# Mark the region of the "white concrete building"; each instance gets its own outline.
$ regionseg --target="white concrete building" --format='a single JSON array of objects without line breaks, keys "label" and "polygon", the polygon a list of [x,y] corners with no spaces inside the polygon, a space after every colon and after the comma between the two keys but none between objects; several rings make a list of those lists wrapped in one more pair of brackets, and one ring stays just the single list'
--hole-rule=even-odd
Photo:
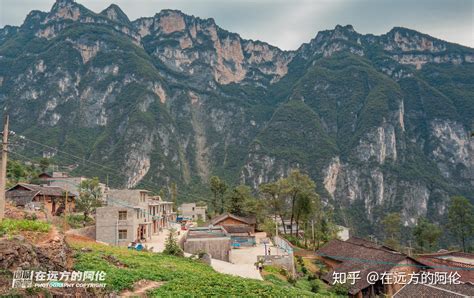
[{"label": "white concrete building", "polygon": [[200,220],[205,221],[207,220],[206,216],[207,206],[197,206],[196,203],[184,203],[179,207],[178,211],[179,211],[181,217],[192,219],[194,221]]},{"label": "white concrete building", "polygon": [[107,206],[97,208],[96,213],[96,240],[120,246],[127,245],[133,241],[145,241],[151,238],[152,232],[152,216],[148,211],[148,191],[144,190],[133,190],[124,189],[120,190],[108,190],[106,198]]},{"label": "white concrete building", "polygon": [[173,203],[164,201],[158,196],[151,197],[148,190],[115,189],[107,191],[106,198],[107,206],[97,208],[96,213],[96,240],[116,245],[126,245],[131,242],[139,240],[145,242],[150,239],[152,235],[156,235],[160,233],[163,228],[169,228],[172,223],[176,221],[176,214],[173,210]]}]

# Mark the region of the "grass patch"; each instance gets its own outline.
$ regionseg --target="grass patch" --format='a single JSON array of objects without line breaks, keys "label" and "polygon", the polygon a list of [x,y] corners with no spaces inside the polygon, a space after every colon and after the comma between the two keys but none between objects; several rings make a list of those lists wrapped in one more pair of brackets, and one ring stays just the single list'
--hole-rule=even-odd
[{"label": "grass patch", "polygon": [[[125,248],[107,246],[95,243],[89,243],[77,241],[69,241],[70,245],[75,249],[75,270],[84,271],[94,270],[106,272],[107,292],[118,292],[128,289],[132,289],[134,283],[140,280],[162,281],[167,283],[147,293],[152,296],[184,297],[205,296],[237,296],[241,297],[270,296],[284,296],[288,297],[315,296],[311,292],[294,287],[278,285],[262,281],[248,279],[217,273],[209,266],[200,262],[186,258],[170,256],[162,254],[132,251]],[[107,261],[107,255],[112,255],[126,267],[119,267]],[[90,248],[90,252],[80,251],[84,247]]]},{"label": "grass patch", "polygon": [[20,220],[16,219],[3,219],[0,223],[0,235],[6,235],[4,234],[10,235],[15,234],[21,231],[48,232],[50,231],[51,225],[45,222],[35,220],[23,219]]}]

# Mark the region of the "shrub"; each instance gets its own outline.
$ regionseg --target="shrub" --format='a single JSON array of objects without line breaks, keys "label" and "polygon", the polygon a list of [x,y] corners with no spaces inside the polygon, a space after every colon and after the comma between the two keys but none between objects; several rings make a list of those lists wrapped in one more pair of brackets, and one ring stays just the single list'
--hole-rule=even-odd
[{"label": "shrub", "polygon": [[297,281],[297,279],[292,276],[289,276],[288,278],[288,282],[293,285],[295,285]]},{"label": "shrub", "polygon": [[349,290],[347,285],[345,284],[340,284],[338,283],[333,286],[332,285],[331,292],[332,292],[337,295],[347,295]]},{"label": "shrub", "polygon": [[184,256],[184,252],[183,251],[179,246],[175,237],[175,232],[174,230],[170,230],[169,234],[167,240],[166,238],[165,248],[163,252],[164,254],[182,257]]},{"label": "shrub", "polygon": [[316,293],[318,293],[319,292],[321,288],[321,285],[319,281],[320,280],[314,279],[312,280],[311,280],[310,284],[311,288],[311,292]]}]

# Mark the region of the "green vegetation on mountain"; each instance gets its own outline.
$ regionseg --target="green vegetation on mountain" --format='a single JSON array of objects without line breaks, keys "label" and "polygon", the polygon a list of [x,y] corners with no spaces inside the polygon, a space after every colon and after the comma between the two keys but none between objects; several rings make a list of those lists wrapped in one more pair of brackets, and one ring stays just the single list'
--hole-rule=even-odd
[{"label": "green vegetation on mountain", "polygon": [[212,19],[205,20],[173,10],[165,10],[152,17],[130,21],[118,7],[113,5],[98,14],[72,1],[58,0],[49,12],[31,12],[21,26],[0,28],[0,104],[10,115],[12,130],[49,147],[19,140],[12,149],[33,160],[48,154],[53,164],[74,168],[73,173],[108,180],[112,187],[132,186],[170,193],[171,183],[177,183],[177,201],[208,200],[212,195],[207,186],[211,177],[218,175],[231,189],[242,182],[256,191],[259,184],[273,182],[298,167],[318,183],[318,195],[334,209],[337,222],[351,227],[355,233],[381,235],[381,221],[388,213],[399,212],[404,224],[413,225],[420,216],[442,224],[448,221],[445,211],[450,197],[460,194],[472,201],[472,147],[469,134],[473,130],[474,106],[473,49],[449,43],[409,29],[398,27],[381,36],[358,34],[350,24],[319,32],[316,37],[295,51],[283,51],[262,42],[245,40],[236,34],[220,29]]}]

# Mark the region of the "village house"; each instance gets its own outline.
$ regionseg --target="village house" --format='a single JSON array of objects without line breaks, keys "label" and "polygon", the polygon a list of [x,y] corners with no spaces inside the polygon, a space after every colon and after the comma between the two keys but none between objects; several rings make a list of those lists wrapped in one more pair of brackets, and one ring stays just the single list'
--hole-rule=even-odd
[{"label": "village house", "polygon": [[433,268],[428,271],[433,272],[440,272],[455,273],[459,274],[459,280],[463,282],[470,283],[474,283],[474,254],[456,251],[441,250],[435,253],[419,254],[416,259],[420,262]]},{"label": "village house", "polygon": [[176,220],[176,214],[173,210],[173,202],[163,201],[160,196],[154,196],[149,198],[147,202],[148,204],[148,211],[150,215],[151,213],[152,219],[152,233],[157,234],[162,231],[163,228],[170,228],[170,223],[175,222]]},{"label": "village house", "polygon": [[138,241],[145,242],[150,239],[152,235],[156,235],[164,228],[168,228],[171,222],[175,221],[176,214],[173,211],[173,203],[164,201],[158,196],[154,197],[150,196],[148,190],[112,189],[107,191],[106,198],[107,205],[96,209],[96,240],[116,245],[127,245],[133,241]]},{"label": "village house", "polygon": [[[16,206],[34,210],[44,210],[49,215],[59,215],[64,212],[66,200],[66,190],[59,187],[45,186],[23,183],[19,183],[6,191],[6,199]],[[67,212],[72,212],[75,208],[75,194],[67,194]]]},{"label": "village house", "polygon": [[[358,272],[358,278],[349,283],[348,295],[352,297],[373,297],[386,295],[391,296],[403,287],[403,284],[387,284],[382,282],[383,274],[403,274],[407,275],[429,269],[429,267],[410,257],[382,245],[378,245],[369,241],[358,238],[350,238],[346,241],[335,239],[330,241],[316,252],[319,259],[328,267],[329,272],[322,277],[323,280],[331,285],[335,283],[335,277],[341,274],[348,276],[349,272]],[[378,273],[378,279],[371,285],[367,280],[367,276],[372,272]]]},{"label": "village house", "polygon": [[179,208],[178,210],[181,217],[185,219],[189,219],[195,221],[200,220],[205,221],[206,219],[206,214],[207,206],[199,206],[198,207],[196,203],[183,203]]},{"label": "village house", "polygon": [[[80,176],[81,177],[71,177],[68,173],[64,172],[52,172],[52,174],[45,173],[41,173],[38,177],[43,183],[49,186],[54,186],[59,187],[75,195],[75,196],[79,196],[80,188],[80,184],[84,181],[88,180],[88,178]],[[107,191],[107,187],[104,183],[99,183],[99,187],[104,198]]]},{"label": "village house", "polygon": [[397,292],[391,297],[396,298],[401,298],[424,297],[437,297],[441,298],[446,297],[453,298],[460,297],[474,297],[474,286],[472,283],[450,284],[446,284],[438,283],[433,285],[431,284],[411,283],[405,285]]},{"label": "village house", "polygon": [[211,222],[211,226],[221,226],[231,237],[233,247],[240,246],[252,246],[256,244],[255,232],[256,224],[256,217],[243,217],[228,213],[215,217]]},{"label": "village house", "polygon": [[106,199],[107,205],[96,209],[96,240],[103,242],[121,246],[127,245],[133,241],[145,241],[151,238],[152,224],[152,217],[148,210],[148,204],[147,204],[149,192],[145,190],[112,189],[107,192]]}]

